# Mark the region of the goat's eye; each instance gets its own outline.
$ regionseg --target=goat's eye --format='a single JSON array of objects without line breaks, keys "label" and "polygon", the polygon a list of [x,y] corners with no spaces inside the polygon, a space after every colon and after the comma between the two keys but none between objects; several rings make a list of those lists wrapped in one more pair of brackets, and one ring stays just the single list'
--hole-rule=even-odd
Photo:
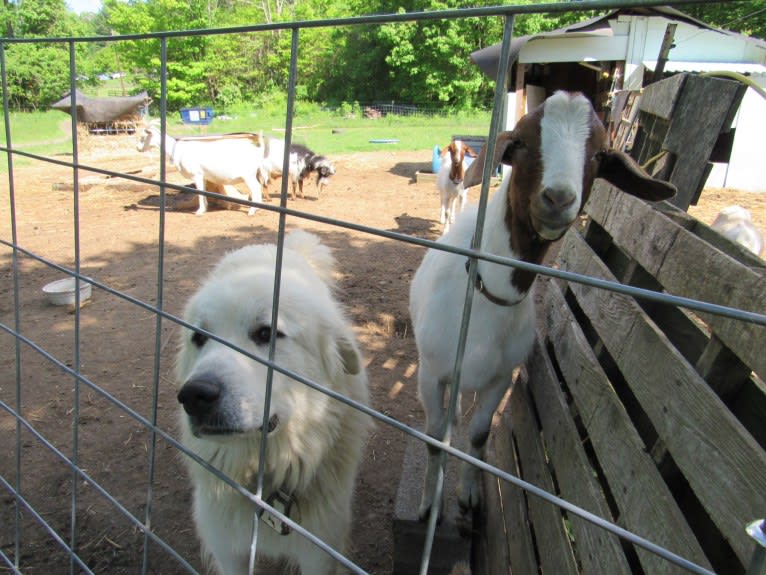
[{"label": "goat's eye", "polygon": [[519,139],[514,139],[512,143],[513,143],[513,147],[517,149],[522,149],[526,148],[526,144],[523,140]]},{"label": "goat's eye", "polygon": [[196,331],[192,334],[191,340],[194,345],[198,348],[202,348],[208,340],[208,336],[207,336],[200,332]]},{"label": "goat's eye", "polygon": [[[249,334],[250,339],[257,345],[268,345],[270,341],[272,332],[270,325],[264,325],[254,328]],[[276,337],[279,338],[284,337],[284,333],[277,331]]]}]

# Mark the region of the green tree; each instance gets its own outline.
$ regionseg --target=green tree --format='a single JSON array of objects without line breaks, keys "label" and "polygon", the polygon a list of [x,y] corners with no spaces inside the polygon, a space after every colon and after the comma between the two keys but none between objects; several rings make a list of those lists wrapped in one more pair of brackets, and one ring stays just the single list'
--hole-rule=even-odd
[{"label": "green tree", "polygon": [[749,1],[702,4],[698,5],[681,5],[676,8],[695,18],[716,27],[738,32],[761,39],[766,39],[766,0],[747,0]]},{"label": "green tree", "polygon": [[[14,44],[5,44],[9,89],[9,100],[15,109],[36,109],[46,107],[63,96],[70,89],[69,70],[69,45],[65,43]],[[1,7],[5,31],[12,31],[13,36],[35,38],[58,37],[82,35],[89,27],[68,11],[64,0],[25,0],[21,2],[8,2]],[[82,45],[76,45],[76,57],[83,60],[88,48]]]},{"label": "green tree", "polygon": [[[106,0],[104,6],[109,27],[119,34],[127,34],[207,28],[210,23],[207,0],[127,0]],[[192,103],[197,104],[209,99],[205,75],[205,57],[209,37],[200,35],[167,39],[168,107],[175,109]],[[136,83],[155,97],[159,96],[161,63],[159,40],[132,40],[116,42],[114,49],[123,66],[134,72]]]}]

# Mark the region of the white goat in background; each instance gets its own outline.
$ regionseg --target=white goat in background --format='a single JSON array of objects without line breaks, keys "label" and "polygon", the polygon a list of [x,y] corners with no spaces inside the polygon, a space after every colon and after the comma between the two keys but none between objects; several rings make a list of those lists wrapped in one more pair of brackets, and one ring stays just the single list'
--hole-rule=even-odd
[{"label": "white goat in background", "polygon": [[[603,178],[630,194],[653,201],[668,199],[676,192],[672,185],[651,178],[622,152],[605,149],[605,129],[585,95],[558,92],[520,120],[513,131],[499,134],[491,168],[502,162],[513,168],[488,203],[481,252],[540,264],[551,243],[561,238],[578,216],[589,195],[594,178]],[[513,369],[529,356],[535,335],[534,298],[530,296],[535,273],[479,260],[459,386],[460,392],[475,392],[476,401],[468,432],[471,456],[483,458],[492,417],[510,384]],[[426,414],[426,433],[441,441],[445,435],[447,423],[445,400],[451,385],[468,274],[466,257],[436,249],[429,249],[413,279],[410,292],[410,312],[419,353],[418,392]],[[439,243],[470,249],[478,212],[473,205],[460,214],[452,228],[440,238]],[[459,484],[458,502],[464,511],[477,507],[480,499],[479,469],[464,463]],[[424,488],[419,509],[420,519],[425,519],[433,506],[440,450],[429,446]],[[465,187],[481,183],[486,146],[465,174]]]},{"label": "white goat in background", "polygon": [[458,198],[460,202],[459,208],[461,212],[465,206],[467,196],[467,192],[463,184],[465,172],[467,167],[465,157],[477,157],[476,151],[459,139],[455,139],[441,151],[441,165],[437,177],[437,187],[440,193],[440,223],[444,225],[444,234],[448,231],[450,226],[455,220]]},{"label": "white goat in background", "polygon": [[753,224],[751,214],[747,209],[737,205],[733,205],[724,208],[720,211],[711,225],[711,228],[715,230],[732,241],[738,243],[758,255],[763,251],[764,243],[764,237],[760,230]]},{"label": "white goat in background", "polygon": [[[240,133],[221,136],[174,138],[169,135],[165,135],[165,151],[172,164],[186,177],[193,179],[196,189],[205,192],[205,181],[223,185],[244,182],[248,188],[251,202],[262,202],[262,188],[256,176],[264,158],[264,148],[262,135],[249,133]],[[161,131],[152,125],[144,129],[137,147],[138,151],[145,152],[151,148],[160,146]],[[199,205],[196,215],[203,215],[207,210],[207,197],[203,194],[198,194]],[[247,215],[253,215],[257,207],[251,206]]]}]

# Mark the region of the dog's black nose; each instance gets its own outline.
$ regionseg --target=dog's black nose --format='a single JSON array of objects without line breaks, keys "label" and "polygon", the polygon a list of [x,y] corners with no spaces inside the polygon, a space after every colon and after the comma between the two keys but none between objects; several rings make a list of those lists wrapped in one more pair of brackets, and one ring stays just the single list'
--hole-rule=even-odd
[{"label": "dog's black nose", "polygon": [[208,413],[221,396],[221,383],[213,381],[201,379],[188,381],[184,384],[178,394],[178,400],[183,406],[187,414],[196,417],[201,417]]}]

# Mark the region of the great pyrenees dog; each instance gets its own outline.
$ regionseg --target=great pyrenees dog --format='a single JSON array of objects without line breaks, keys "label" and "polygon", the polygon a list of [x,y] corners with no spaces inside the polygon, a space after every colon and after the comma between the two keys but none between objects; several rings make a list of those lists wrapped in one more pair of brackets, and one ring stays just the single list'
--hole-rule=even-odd
[{"label": "great pyrenees dog", "polygon": [[[344,552],[349,531],[353,488],[371,420],[368,415],[274,370],[269,416],[263,420],[268,367],[197,330],[184,328],[176,368],[183,444],[209,464],[252,492],[256,490],[262,435],[267,434],[263,499],[337,550]],[[335,262],[330,249],[309,233],[297,230],[285,237],[274,358],[275,364],[362,403],[368,403],[367,377],[356,339],[334,294],[333,270]],[[187,304],[184,317],[188,323],[237,346],[256,357],[267,359],[272,327],[272,308],[277,246],[271,244],[248,246],[226,255]],[[186,457],[192,482],[194,519],[208,569],[223,575],[247,575],[256,505],[201,465]],[[283,558],[299,568],[302,575],[336,574],[337,562],[274,515],[263,513],[258,524],[257,557]]]}]

